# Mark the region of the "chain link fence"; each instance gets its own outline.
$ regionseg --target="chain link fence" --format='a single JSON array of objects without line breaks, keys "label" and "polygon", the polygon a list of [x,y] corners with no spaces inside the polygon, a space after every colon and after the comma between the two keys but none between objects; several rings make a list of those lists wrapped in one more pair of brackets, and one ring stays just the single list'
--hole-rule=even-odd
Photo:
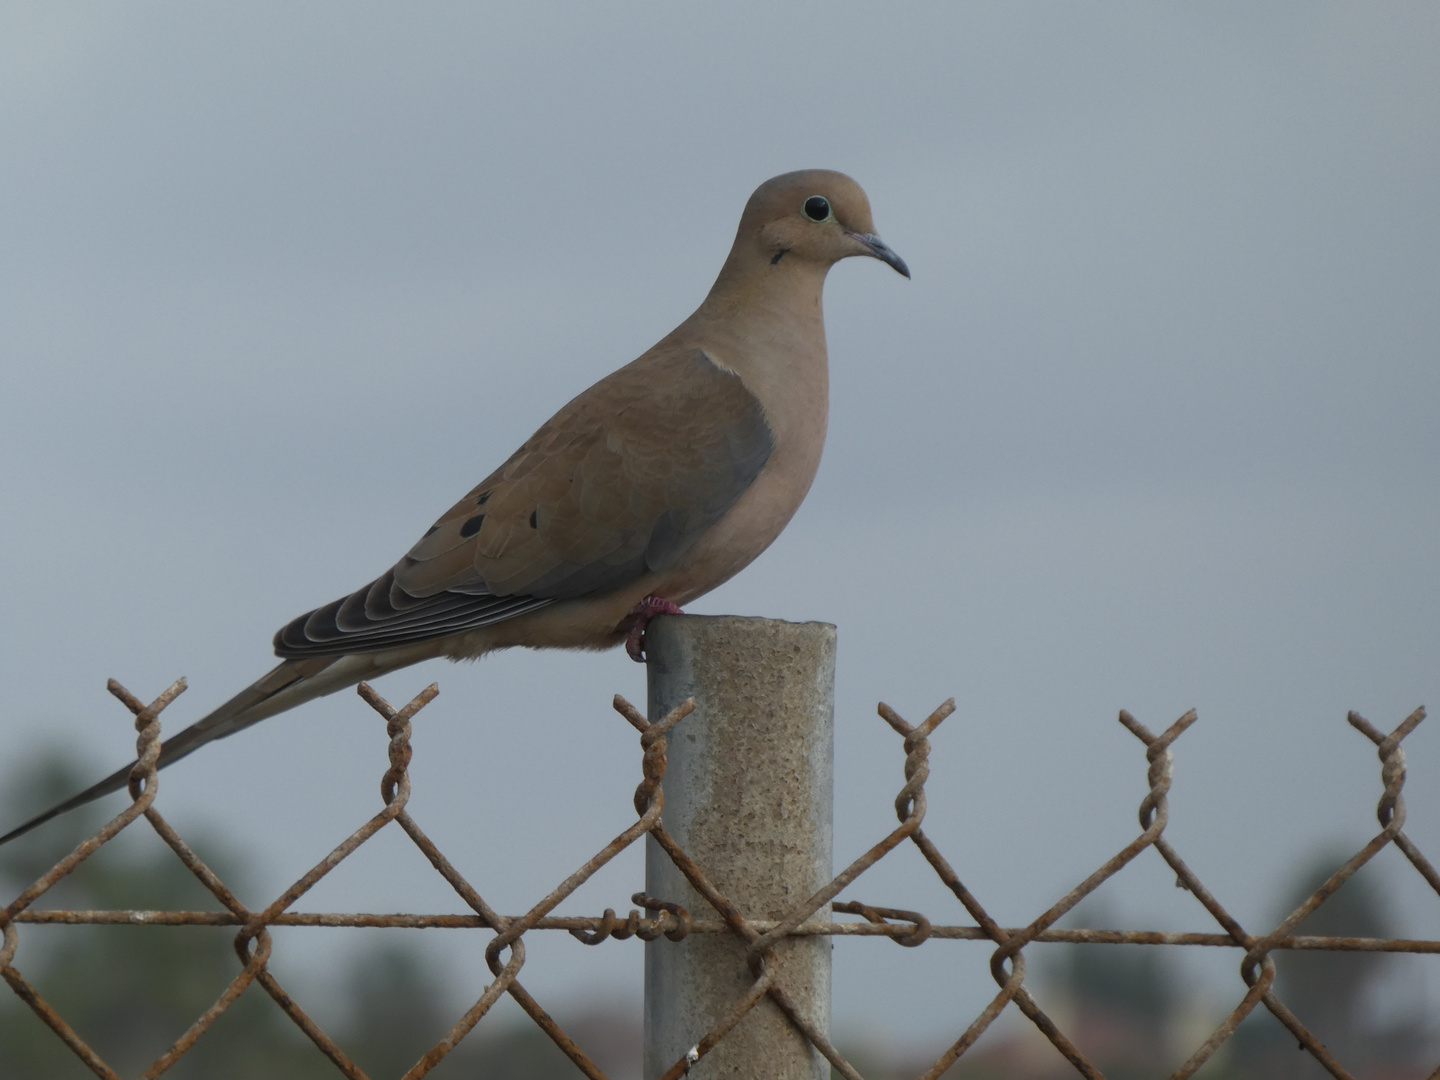
[{"label": "chain link fence", "polygon": [[[862,1076],[795,1002],[778,973],[775,945],[791,935],[884,936],[907,948],[949,938],[994,942],[989,968],[998,989],[988,1005],[920,1076],[932,1080],[956,1065],[1009,1006],[1013,1005],[1081,1076],[1103,1076],[1026,988],[1026,947],[1048,942],[1230,948],[1242,951],[1243,995],[1227,1016],[1170,1077],[1189,1078],[1229,1040],[1242,1020],[1262,1006],[1287,1028],[1299,1046],[1335,1078],[1353,1075],[1274,993],[1276,951],[1440,953],[1438,940],[1301,935],[1293,931],[1382,849],[1393,844],[1439,896],[1440,875],[1404,832],[1405,739],[1425,718],[1421,708],[1387,735],[1353,712],[1348,722],[1378,748],[1382,781],[1377,834],[1275,927],[1261,934],[1245,930],[1165,839],[1173,745],[1196,718],[1192,710],[1158,735],[1124,711],[1119,720],[1146,748],[1149,788],[1139,807],[1139,835],[1027,926],[1000,927],[923,829],[932,734],[955,708],[948,700],[916,726],[882,703],[878,713],[902,740],[904,783],[894,801],[898,826],[815,893],[777,920],[751,919],[726,897],[661,823],[667,734],[695,708],[691,700],[654,722],[618,695],[613,706],[640,734],[642,780],[633,796],[637,819],[523,915],[506,916],[493,909],[408,814],[411,719],[439,692],[433,684],[398,711],[364,683],[358,693],[387,723],[390,762],[381,782],[382,809],[260,911],[248,909],[154,807],[161,713],[185,688],[181,679],[147,706],[112,679],[108,688],[135,715],[138,757],[129,782],[132,803],[1,910],[0,977],[96,1076],[119,1080],[117,1073],[27,981],[15,964],[22,926],[31,924],[218,925],[239,927],[234,942],[239,971],[213,1004],[142,1074],[157,1078],[179,1060],[241,995],[258,985],[346,1078],[368,1080],[367,1075],[281,985],[268,968],[274,926],[450,928],[491,932],[485,955],[493,979],[461,1019],[406,1072],[404,1080],[422,1078],[455,1049],[503,995],[509,995],[585,1076],[600,1080],[606,1075],[521,983],[527,933],[562,930],[589,946],[609,940],[678,941],[691,934],[732,934],[744,943],[753,981],[688,1052],[662,1073],[664,1080],[681,1077],[763,999],[770,998],[841,1076],[855,1080]],[[78,865],[142,816],[224,910],[57,910],[33,906]],[[291,910],[309,890],[380,830],[393,825],[404,832],[473,913],[468,915],[322,913]],[[1218,931],[1187,933],[1056,929],[1056,922],[1147,848],[1153,848],[1217,923]],[[663,897],[635,894],[626,916],[556,917],[550,913],[606,863],[649,834],[711,908],[694,913]],[[921,912],[837,898],[893,850],[907,842],[915,846],[972,921],[940,924]]]}]

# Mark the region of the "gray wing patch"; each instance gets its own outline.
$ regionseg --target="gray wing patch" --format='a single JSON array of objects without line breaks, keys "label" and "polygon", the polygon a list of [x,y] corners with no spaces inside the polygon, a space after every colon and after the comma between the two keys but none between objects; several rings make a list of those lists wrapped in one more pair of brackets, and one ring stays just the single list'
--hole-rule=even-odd
[{"label": "gray wing patch", "polygon": [[[616,589],[648,572],[663,571],[675,565],[709,527],[721,518],[755,480],[774,451],[774,438],[761,406],[736,374],[716,364],[701,350],[673,361],[690,369],[672,383],[687,388],[683,400],[661,402],[654,412],[666,419],[666,427],[649,429],[655,443],[667,444],[668,471],[662,470],[654,482],[663,492],[664,509],[643,524],[633,539],[634,551],[620,557],[585,565],[563,564],[528,588],[530,594],[562,600]],[[638,449],[649,460],[656,448],[648,444]]]}]

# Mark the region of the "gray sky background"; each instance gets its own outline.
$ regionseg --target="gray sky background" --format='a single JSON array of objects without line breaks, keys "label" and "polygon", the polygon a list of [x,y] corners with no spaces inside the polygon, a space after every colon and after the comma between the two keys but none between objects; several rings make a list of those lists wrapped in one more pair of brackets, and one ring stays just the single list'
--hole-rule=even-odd
[{"label": "gray sky background", "polygon": [[[167,715],[174,731],[267,669],[270,636],[281,623],[370,579],[561,403],[665,334],[705,295],[750,190],[773,173],[815,165],[846,170],[868,189],[881,233],[912,265],[913,283],[870,261],[837,266],[826,293],[833,394],[829,445],[814,491],[787,533],[747,572],[690,609],[833,621],[839,626],[837,862],[847,861],[889,829],[903,753],[873,709],[882,698],[916,720],[953,693],[960,708],[936,735],[927,829],[1002,922],[1025,924],[1134,835],[1146,761],[1114,715],[1124,707],[1157,730],[1194,705],[1201,722],[1178,742],[1170,838],[1234,913],[1260,929],[1291,874],[1317,844],[1359,845],[1373,832],[1379,763],[1344,715],[1354,707],[1388,730],[1419,703],[1438,703],[1440,375],[1440,10],[1433,5],[1235,4],[580,5],[491,12],[469,5],[80,6],[49,2],[0,7],[0,551],[6,563],[0,647],[6,760],[59,738],[102,768],[120,764],[133,742],[127,717],[102,689],[112,674],[147,700],[182,673],[192,688]],[[608,710],[614,691],[643,701],[643,669],[614,654],[500,654],[473,666],[428,665],[381,681],[396,702],[438,678],[443,694],[417,721],[413,813],[493,904],[519,912],[625,826],[639,766],[633,732]],[[377,808],[384,726],[350,695],[339,695],[215,745],[164,775],[161,805],[182,830],[211,825],[242,837],[269,899]],[[938,1039],[959,1032],[993,991],[983,945],[837,949],[836,1023]],[[383,837],[301,907],[458,910],[418,855]],[[631,943],[586,950],[564,936],[532,944],[524,981],[545,1002],[639,995],[640,950]],[[1112,917],[1138,926],[1211,930],[1206,914],[1148,857],[1106,890]],[[963,912],[906,851],[849,894],[959,922]],[[1440,728],[1433,719],[1410,739],[1410,835],[1440,854]],[[1440,936],[1436,898],[1388,852],[1378,866],[1405,934]],[[642,875],[636,852],[565,909],[625,908]],[[276,969],[311,977],[333,941],[277,934]],[[1238,1001],[1237,955],[1190,959],[1201,985]],[[448,959],[467,994],[485,982],[478,945]],[[1403,981],[1440,1002],[1440,977],[1414,964]]]}]

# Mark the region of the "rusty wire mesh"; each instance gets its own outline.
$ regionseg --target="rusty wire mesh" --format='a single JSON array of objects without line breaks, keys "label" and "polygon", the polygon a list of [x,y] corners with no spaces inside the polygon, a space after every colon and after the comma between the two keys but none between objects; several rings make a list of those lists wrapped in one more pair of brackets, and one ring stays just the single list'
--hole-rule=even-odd
[{"label": "rusty wire mesh", "polygon": [[[454,1026],[406,1072],[404,1080],[423,1077],[457,1046],[502,996],[508,994],[586,1076],[601,1080],[606,1076],[518,980],[525,961],[524,934],[563,929],[590,946],[609,939],[680,940],[693,933],[734,934],[745,942],[753,982],[692,1049],[662,1074],[664,1080],[681,1077],[765,996],[770,997],[839,1073],[850,1080],[861,1076],[796,1004],[777,974],[775,944],[788,935],[886,936],[905,948],[940,939],[990,940],[996,944],[989,966],[998,990],[983,1011],[921,1076],[937,1078],[955,1064],[1009,1005],[1013,1004],[1084,1077],[1102,1077],[1025,987],[1025,947],[1040,942],[1230,947],[1244,950],[1240,971],[1246,991],[1227,1017],[1170,1077],[1189,1078],[1227,1041],[1244,1018],[1262,1004],[1333,1077],[1352,1075],[1273,993],[1277,949],[1440,953],[1440,941],[1296,935],[1293,929],[1388,844],[1396,846],[1438,895],[1440,875],[1404,832],[1405,739],[1425,717],[1420,708],[1387,735],[1353,712],[1348,722],[1377,746],[1383,787],[1377,810],[1380,831],[1283,920],[1263,935],[1248,932],[1203,885],[1165,838],[1174,741],[1197,719],[1192,710],[1158,735],[1124,711],[1119,720],[1147,749],[1149,789],[1139,807],[1140,834],[1030,924],[1014,929],[998,925],[923,830],[931,735],[955,707],[949,700],[914,727],[883,703],[878,713],[903,740],[905,783],[894,801],[899,825],[823,887],[778,920],[750,919],[724,895],[666,831],[661,819],[667,733],[693,710],[693,700],[653,723],[617,694],[614,708],[640,732],[642,779],[633,797],[637,819],[522,916],[495,912],[408,814],[411,719],[439,692],[433,684],[398,711],[364,683],[358,693],[386,720],[390,761],[381,783],[383,808],[261,911],[250,911],[154,809],[161,711],[185,688],[182,678],[147,706],[112,680],[108,688],[135,716],[138,758],[129,781],[132,803],[1,910],[0,976],[97,1076],[118,1080],[118,1075],[37,992],[15,966],[20,924],[227,925],[239,927],[234,944],[240,970],[214,1003],[141,1075],[155,1078],[171,1067],[252,984],[258,985],[342,1073],[353,1080],[369,1078],[268,972],[272,926],[475,928],[495,932],[484,952],[494,979]],[[141,816],[226,910],[36,910],[34,903],[94,852]],[[376,833],[393,823],[403,830],[466,904],[472,915],[312,913],[290,910],[313,886]],[[1148,847],[1154,848],[1220,927],[1220,933],[1174,933],[1056,929],[1053,924]],[[628,916],[554,917],[549,913],[616,855],[648,833],[714,910],[698,916],[667,900],[636,893]],[[906,840],[914,844],[974,923],[940,926],[920,912],[834,899]],[[812,921],[827,905],[832,913],[861,916],[859,921]]]}]

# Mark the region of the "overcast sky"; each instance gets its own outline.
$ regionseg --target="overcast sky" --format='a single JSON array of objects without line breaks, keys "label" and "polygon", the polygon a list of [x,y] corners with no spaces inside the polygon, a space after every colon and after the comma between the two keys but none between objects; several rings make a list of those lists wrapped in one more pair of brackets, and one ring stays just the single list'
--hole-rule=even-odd
[{"label": "overcast sky", "polygon": [[[527,5],[510,13],[457,4],[73,5],[51,1],[0,6],[0,551],[5,563],[0,645],[6,761],[60,739],[98,771],[121,764],[133,743],[127,715],[103,691],[111,675],[148,700],[182,673],[192,687],[164,718],[173,732],[266,670],[276,627],[372,578],[563,402],[661,337],[705,296],[752,188],[791,168],[837,167],[867,187],[881,234],[910,262],[913,282],[860,259],[836,267],[826,293],[833,399],[827,455],[807,504],[767,555],[691,609],[837,623],[837,865],[885,834],[902,777],[900,741],[873,714],[880,698],[915,720],[952,694],[959,710],[935,735],[928,830],[997,919],[1025,924],[1131,838],[1146,776],[1143,748],[1114,721],[1124,707],[1158,731],[1193,705],[1201,721],[1178,742],[1170,839],[1246,926],[1261,931],[1289,877],[1317,844],[1361,845],[1373,831],[1379,763],[1344,715],[1355,708],[1388,731],[1418,704],[1440,702],[1440,423],[1440,9],[1432,4],[1273,4]],[[598,656],[501,654],[467,667],[433,663],[380,682],[397,703],[436,678],[443,694],[417,721],[413,814],[494,905],[520,912],[628,823],[639,752],[610,695],[644,699],[643,671],[618,651]],[[345,693],[215,744],[164,775],[160,805],[181,828],[222,827],[251,853],[266,902],[377,808],[384,725]],[[983,945],[837,948],[836,1024],[953,1038],[992,993]],[[383,837],[301,908],[459,910],[417,854]],[[560,935],[531,945],[524,981],[542,1000],[640,994],[635,942],[585,949]],[[1214,924],[1149,856],[1105,890],[1113,916],[1134,926],[1210,931]],[[962,922],[960,907],[903,851],[846,894]],[[1410,739],[1410,835],[1440,853],[1440,720]],[[1440,937],[1437,899],[1389,852],[1378,867],[1406,935]],[[626,907],[643,874],[637,851],[566,907],[578,913]],[[1239,954],[1217,954],[1191,966],[1235,1002]],[[281,978],[332,945],[276,934]],[[473,997],[485,980],[479,941],[454,968]],[[1415,965],[1405,977],[1440,1002],[1440,977]]]}]

